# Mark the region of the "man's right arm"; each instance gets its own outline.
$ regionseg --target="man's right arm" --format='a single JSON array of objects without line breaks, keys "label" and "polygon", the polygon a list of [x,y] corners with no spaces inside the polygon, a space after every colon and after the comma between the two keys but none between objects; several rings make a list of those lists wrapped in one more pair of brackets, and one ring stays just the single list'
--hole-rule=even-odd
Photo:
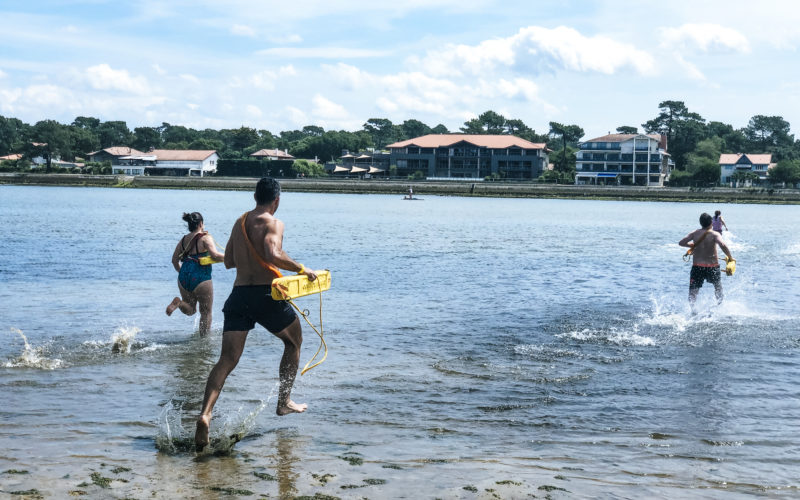
[{"label": "man's right arm", "polygon": [[224,259],[223,261],[226,269],[236,268],[233,253],[232,244],[234,237],[235,232],[239,223],[237,220],[232,229],[227,242],[224,254]]},{"label": "man's right arm", "polygon": [[679,246],[684,247],[692,247],[693,245],[689,242],[693,240],[693,238],[694,232],[692,232],[678,242]]}]

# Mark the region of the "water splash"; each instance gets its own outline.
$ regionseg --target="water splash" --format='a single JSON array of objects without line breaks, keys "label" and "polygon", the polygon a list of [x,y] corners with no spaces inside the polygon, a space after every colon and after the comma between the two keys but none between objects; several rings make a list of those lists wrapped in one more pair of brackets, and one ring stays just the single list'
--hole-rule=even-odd
[{"label": "water splash", "polygon": [[[259,405],[254,409],[241,406],[234,412],[213,417],[209,438],[209,445],[204,448],[202,454],[221,455],[228,455],[232,453],[234,445],[250,433],[255,426],[256,419],[267,406],[277,395],[279,385],[277,381],[266,400],[261,400]],[[158,430],[155,440],[155,446],[161,453],[174,454],[186,452],[196,452],[194,441],[194,424],[196,415],[187,416],[184,412],[182,405],[176,405],[173,398],[164,405],[158,419]],[[191,428],[186,428],[182,422],[187,421],[191,422]]]},{"label": "water splash", "polygon": [[112,343],[112,352],[114,353],[129,354],[134,340],[137,334],[141,332],[141,328],[135,327],[118,327],[112,335],[111,339]]},{"label": "water splash", "polygon": [[563,338],[570,338],[575,340],[593,343],[596,342],[630,346],[653,346],[656,344],[654,339],[650,337],[637,334],[638,325],[634,325],[629,329],[623,329],[615,327],[611,327],[606,329],[599,329],[585,328],[581,330],[574,330],[556,335],[556,337]]},{"label": "water splash", "polygon": [[52,370],[59,368],[63,365],[63,361],[56,358],[50,359],[43,355],[44,347],[31,347],[27,339],[21,330],[12,327],[11,331],[16,332],[22,339],[24,343],[24,348],[22,353],[17,357],[5,363],[4,366],[8,368],[24,367],[31,368],[36,368],[46,370]]}]

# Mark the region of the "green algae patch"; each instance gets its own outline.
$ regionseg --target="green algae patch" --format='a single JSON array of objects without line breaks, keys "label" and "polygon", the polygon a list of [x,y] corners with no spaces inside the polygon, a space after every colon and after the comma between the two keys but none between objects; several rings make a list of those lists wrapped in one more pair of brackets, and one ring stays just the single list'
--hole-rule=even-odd
[{"label": "green algae patch", "polygon": [[69,495],[74,497],[83,496],[88,494],[86,491],[82,490],[71,490],[70,492],[69,490]]},{"label": "green algae patch", "polygon": [[367,478],[362,481],[368,485],[382,485],[387,483],[387,481],[383,479],[379,479]]},{"label": "green algae patch", "polygon": [[345,455],[337,457],[342,460],[346,461],[352,465],[363,465],[363,458],[355,456]]},{"label": "green algae patch", "polygon": [[112,473],[117,474],[124,472],[128,472],[132,470],[131,468],[119,466],[111,470]]},{"label": "green algae patch", "polygon": [[476,487],[472,485],[468,485],[461,488],[464,490],[469,491],[473,493],[477,493],[478,491],[477,487]]},{"label": "green algae patch", "polygon": [[249,496],[255,494],[252,491],[243,489],[216,486],[212,486],[207,488],[208,490],[226,494],[231,495]]},{"label": "green algae patch", "polygon": [[330,479],[334,478],[336,476],[328,473],[324,474],[319,474],[311,473],[312,477],[318,481],[321,485],[326,485]]},{"label": "green algae patch", "polygon": [[16,474],[20,475],[29,474],[29,471],[25,470],[10,469],[4,472],[7,474]]},{"label": "green algae patch", "polygon": [[568,491],[564,488],[550,485],[543,485],[538,487],[539,490],[541,490],[549,492],[554,491]]},{"label": "green algae patch", "polygon": [[343,489],[355,489],[364,487],[366,485],[361,485],[350,484],[346,485],[341,485],[340,488]]},{"label": "green algae patch", "polygon": [[44,498],[41,492],[36,489],[31,489],[27,490],[21,490],[13,491],[9,492],[9,494],[18,496],[22,496],[31,498],[40,499]]},{"label": "green algae patch", "polygon": [[112,480],[110,478],[104,477],[98,472],[93,472],[91,475],[92,483],[102,488],[109,488]]},{"label": "green algae patch", "polygon": [[523,483],[511,480],[503,480],[499,481],[496,481],[496,484],[501,485],[510,485],[521,486],[522,484]]},{"label": "green algae patch", "polygon": [[382,468],[390,469],[401,470],[404,468],[400,466],[395,464],[385,464],[381,466],[383,467]]},{"label": "green algae patch", "polygon": [[268,473],[266,473],[254,471],[253,474],[256,477],[260,479],[271,481],[277,481],[276,477]]}]

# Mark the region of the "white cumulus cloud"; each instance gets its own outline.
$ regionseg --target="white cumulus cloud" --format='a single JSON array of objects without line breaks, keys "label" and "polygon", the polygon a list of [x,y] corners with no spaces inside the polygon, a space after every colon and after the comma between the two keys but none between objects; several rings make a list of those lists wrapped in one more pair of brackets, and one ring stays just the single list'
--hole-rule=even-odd
[{"label": "white cumulus cloud", "polygon": [[458,74],[463,75],[478,75],[499,69],[507,69],[524,74],[533,74],[566,70],[580,72],[596,72],[610,75],[628,67],[641,74],[651,74],[655,66],[653,57],[647,52],[630,45],[600,35],[588,37],[571,28],[563,26],[552,29],[535,26],[521,28],[517,34],[508,37],[483,41],[477,45],[448,45],[444,49],[431,51],[421,61],[415,58],[409,58],[409,64],[421,64],[425,72],[436,75]]},{"label": "white cumulus cloud", "polygon": [[314,117],[333,119],[342,119],[347,116],[347,111],[345,107],[334,102],[324,97],[320,94],[316,94],[312,100],[314,107],[312,113],[316,116]]},{"label": "white cumulus cloud", "polygon": [[116,70],[112,68],[107,64],[103,63],[86,69],[86,77],[88,82],[94,89],[101,90],[115,90],[139,95],[143,95],[150,92],[150,86],[147,81],[143,76],[133,76],[126,70]]},{"label": "white cumulus cloud", "polygon": [[748,39],[737,30],[719,25],[707,23],[699,24],[688,23],[676,28],[660,28],[661,46],[680,49],[698,49],[705,52],[733,51],[743,53],[749,53],[751,49]]}]

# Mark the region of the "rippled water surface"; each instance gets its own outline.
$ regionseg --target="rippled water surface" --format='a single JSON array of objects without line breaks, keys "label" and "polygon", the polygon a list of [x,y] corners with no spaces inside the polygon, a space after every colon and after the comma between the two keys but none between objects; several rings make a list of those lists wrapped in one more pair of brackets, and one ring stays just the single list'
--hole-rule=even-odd
[{"label": "rippled water surface", "polygon": [[[534,496],[594,498],[796,496],[800,494],[800,311],[800,207],[431,197],[410,204],[395,196],[284,193],[278,215],[286,223],[285,250],[308,267],[331,269],[334,285],[324,298],[324,328],[330,351],[327,361],[297,380],[293,399],[310,404],[306,414],[278,418],[273,414],[281,343],[260,327],[251,333],[242,359],[225,386],[212,423],[215,452],[196,456],[189,444],[206,377],[220,350],[223,305],[235,273],[214,266],[215,305],[211,336],[197,337],[197,318],[163,313],[178,287],[169,257],[184,229],[181,212],[201,211],[208,229],[223,245],[237,216],[252,207],[251,193],[1,186],[0,195],[0,388],[0,491],[36,490],[44,496],[213,498],[227,494],[282,497],[321,494],[347,498],[521,498]],[[738,265],[736,276],[723,278],[726,300],[716,307],[710,286],[700,291],[700,315],[691,316],[686,302],[689,269],[676,242],[696,226],[699,213],[721,209],[732,233],[725,233]],[[301,364],[313,355],[319,341],[306,327]],[[299,300],[315,319],[319,305],[316,296]]]}]

